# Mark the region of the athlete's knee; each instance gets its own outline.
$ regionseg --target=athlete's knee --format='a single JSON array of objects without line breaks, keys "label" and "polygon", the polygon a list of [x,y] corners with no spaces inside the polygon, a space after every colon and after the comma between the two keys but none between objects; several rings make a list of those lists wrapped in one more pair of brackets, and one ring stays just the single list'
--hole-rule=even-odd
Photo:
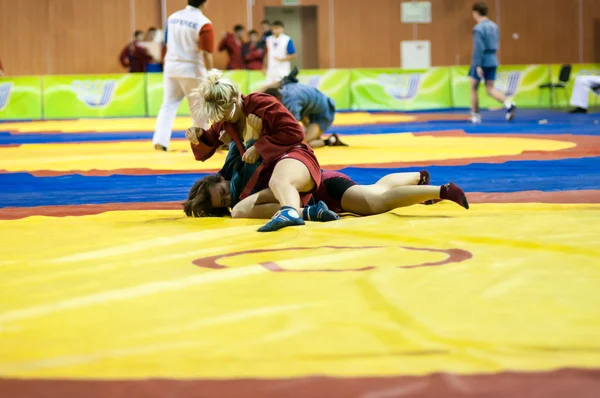
[{"label": "athlete's knee", "polygon": [[243,218],[248,218],[249,210],[242,206],[236,206],[232,209],[231,213],[231,217],[236,219]]}]

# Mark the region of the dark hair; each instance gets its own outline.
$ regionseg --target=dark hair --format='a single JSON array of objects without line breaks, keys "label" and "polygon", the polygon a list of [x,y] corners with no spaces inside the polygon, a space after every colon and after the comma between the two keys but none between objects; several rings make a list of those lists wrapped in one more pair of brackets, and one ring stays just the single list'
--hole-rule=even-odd
[{"label": "dark hair", "polygon": [[133,37],[134,36],[135,39],[139,34],[144,34],[144,32],[140,30],[136,30],[134,33]]},{"label": "dark hair", "polygon": [[263,20],[262,22],[261,20],[261,25],[264,24],[266,24],[271,25],[269,21],[270,20]]},{"label": "dark hair", "polygon": [[273,22],[272,26],[278,26],[283,28],[284,27],[284,23],[282,21],[278,20]]},{"label": "dark hair", "polygon": [[473,5],[472,10],[477,12],[482,16],[486,16],[488,12],[488,7],[485,2],[478,2]]},{"label": "dark hair", "polygon": [[249,35],[253,35],[254,34],[258,35],[258,32],[257,31],[253,29],[254,30],[250,30],[248,33]]},{"label": "dark hair", "polygon": [[188,5],[198,8],[207,1],[205,0],[188,0]]},{"label": "dark hair", "polygon": [[276,88],[270,88],[266,90],[265,89],[265,93],[274,97],[277,99],[281,102],[282,98],[282,96],[280,90]]},{"label": "dark hair", "polygon": [[225,180],[223,177],[217,174],[213,174],[204,177],[194,183],[190,190],[187,201],[182,204],[184,209],[185,214],[189,217],[222,217],[230,214],[230,210],[227,208],[213,208],[210,195],[210,188]]},{"label": "dark hair", "polygon": [[234,26],[234,30],[235,32],[242,31],[245,29],[243,25],[239,24],[238,24]]},{"label": "dark hair", "polygon": [[149,32],[156,32],[158,29],[155,27],[153,26],[149,28],[148,31]]}]

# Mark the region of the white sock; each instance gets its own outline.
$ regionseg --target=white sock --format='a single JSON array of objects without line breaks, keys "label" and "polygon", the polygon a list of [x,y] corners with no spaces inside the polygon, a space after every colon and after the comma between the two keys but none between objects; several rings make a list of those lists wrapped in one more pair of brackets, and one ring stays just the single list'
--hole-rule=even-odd
[{"label": "white sock", "polygon": [[509,99],[505,100],[504,105],[504,106],[506,109],[510,109],[511,105],[512,107],[514,103],[513,104],[512,100]]}]

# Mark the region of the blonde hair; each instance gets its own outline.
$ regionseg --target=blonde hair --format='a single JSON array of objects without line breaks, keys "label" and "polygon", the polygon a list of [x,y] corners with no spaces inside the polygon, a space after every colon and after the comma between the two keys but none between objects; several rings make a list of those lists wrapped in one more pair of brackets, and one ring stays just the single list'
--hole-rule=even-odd
[{"label": "blonde hair", "polygon": [[227,112],[231,111],[231,105],[241,106],[241,95],[238,86],[234,84],[231,80],[222,77],[222,72],[216,69],[212,69],[207,74],[205,78],[201,78],[199,86],[193,90],[192,95],[194,99],[191,109],[194,115],[197,120],[207,120],[213,123],[223,121]]}]

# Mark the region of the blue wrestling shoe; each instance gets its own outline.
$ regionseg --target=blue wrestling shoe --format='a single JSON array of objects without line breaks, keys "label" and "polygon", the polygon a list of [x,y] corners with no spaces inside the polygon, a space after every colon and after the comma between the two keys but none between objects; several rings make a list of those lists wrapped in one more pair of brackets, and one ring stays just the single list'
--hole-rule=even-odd
[{"label": "blue wrestling shoe", "polygon": [[319,201],[316,205],[308,206],[304,208],[303,213],[303,219],[307,221],[312,221],[325,222],[339,220],[340,217],[334,212],[330,210],[327,206],[323,201]]},{"label": "blue wrestling shoe", "polygon": [[304,221],[298,212],[292,207],[284,206],[277,212],[267,224],[258,229],[258,232],[269,232],[276,231],[283,228],[291,226],[305,225]]}]

